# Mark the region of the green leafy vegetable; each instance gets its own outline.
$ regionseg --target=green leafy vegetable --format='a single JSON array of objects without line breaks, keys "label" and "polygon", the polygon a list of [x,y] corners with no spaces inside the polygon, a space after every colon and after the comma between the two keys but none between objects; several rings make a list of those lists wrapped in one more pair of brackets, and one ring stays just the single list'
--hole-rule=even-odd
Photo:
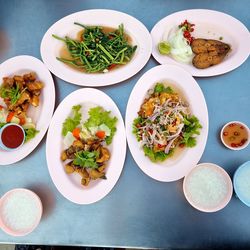
[{"label": "green leafy vegetable", "polygon": [[98,164],[97,164],[96,160],[99,156],[99,152],[97,151],[91,151],[93,152],[87,151],[80,151],[76,153],[75,154],[75,158],[73,162],[74,165],[83,167],[88,168],[98,168]]},{"label": "green leafy vegetable", "polygon": [[89,113],[89,117],[87,121],[84,124],[84,126],[88,129],[92,127],[100,126],[101,124],[105,124],[111,131],[110,136],[106,136],[105,140],[108,146],[112,141],[113,137],[116,131],[116,124],[118,119],[115,117],[111,117],[110,114],[112,112],[108,111],[105,111],[102,107],[98,106],[97,107],[91,108],[88,113]]},{"label": "green leafy vegetable", "polygon": [[0,96],[3,98],[9,98],[11,103],[11,104],[15,104],[18,100],[20,97],[22,92],[20,92],[19,85],[15,86],[17,87],[6,87],[2,86],[0,89]]},{"label": "green leafy vegetable", "polygon": [[145,155],[149,157],[152,162],[164,161],[165,160],[171,156],[173,155],[174,151],[173,149],[168,152],[170,153],[166,154],[165,152],[161,151],[156,152],[149,148],[150,147],[144,146],[143,148]]},{"label": "green leafy vegetable", "polygon": [[127,38],[124,32],[124,28],[122,24],[115,30],[111,32],[105,33],[102,27],[96,26],[86,26],[79,23],[73,23],[84,28],[84,30],[81,41],[74,40],[68,37],[62,38],[52,34],[53,38],[63,41],[66,45],[69,52],[72,58],[71,60],[57,57],[58,60],[76,67],[84,69],[88,72],[92,73],[97,72],[103,72],[104,70],[108,70],[118,65],[126,64],[131,58],[136,50],[137,46],[132,46],[128,43]]},{"label": "green leafy vegetable", "polygon": [[134,119],[133,124],[133,128],[132,133],[135,134],[135,135],[137,139],[137,141],[140,141],[141,139],[140,135],[138,133],[138,128],[141,124],[142,122],[143,124],[144,119],[140,116],[138,116],[138,117]]},{"label": "green leafy vegetable", "polygon": [[30,139],[34,138],[39,131],[33,128],[29,128],[31,129],[24,129],[25,133],[25,142],[29,141]]},{"label": "green leafy vegetable", "polygon": [[183,143],[188,147],[194,147],[196,144],[196,138],[193,136],[201,134],[200,133],[200,131],[199,131],[202,127],[197,117],[193,115],[193,116],[190,117],[186,116],[184,118],[183,140],[180,142]]},{"label": "green leafy vegetable", "polygon": [[74,128],[76,128],[77,125],[79,125],[82,117],[81,112],[80,114],[81,105],[77,105],[72,107],[73,114],[72,117],[68,117],[64,122],[63,124],[62,135],[65,136],[66,136],[68,132],[72,132]]},{"label": "green leafy vegetable", "polygon": [[7,123],[0,123],[0,128],[1,128]]},{"label": "green leafy vegetable", "polygon": [[165,87],[164,84],[161,83],[157,83],[154,88],[154,93],[161,93],[163,92],[173,94],[171,93],[175,93],[174,92],[172,88],[168,86],[169,87]]}]

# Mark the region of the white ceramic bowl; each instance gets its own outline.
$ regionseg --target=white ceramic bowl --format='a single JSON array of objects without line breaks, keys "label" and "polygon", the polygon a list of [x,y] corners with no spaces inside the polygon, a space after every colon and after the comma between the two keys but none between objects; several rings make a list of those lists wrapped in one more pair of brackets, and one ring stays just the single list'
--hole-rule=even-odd
[{"label": "white ceramic bowl", "polygon": [[[185,178],[184,177],[183,188],[184,194],[188,202],[195,208],[201,211],[206,212],[215,212],[220,210],[226,206],[232,197],[233,187],[231,179],[227,173],[224,169],[215,164],[209,163],[202,163],[193,168]],[[216,186],[216,181],[217,183],[217,189]],[[199,196],[201,198],[196,198]]]},{"label": "white ceramic bowl", "polygon": [[249,182],[250,176],[250,161],[248,161],[239,166],[234,174],[233,181],[234,189],[237,196],[243,203],[249,207],[250,207],[250,180]]},{"label": "white ceramic bowl", "polygon": [[[249,129],[247,125],[239,121],[231,121],[227,123],[226,123],[221,130],[220,135],[221,140],[225,147],[226,147],[232,150],[241,150],[247,147],[250,141],[250,133]],[[241,146],[237,147],[233,147],[229,145],[226,144],[223,138],[223,133],[225,129],[228,125],[232,124],[235,123],[239,124],[244,127],[247,131],[248,135],[247,141]]]},{"label": "white ceramic bowl", "polygon": [[40,221],[42,214],[42,204],[40,199],[35,193],[28,189],[18,188],[19,189],[14,189],[7,192],[0,200],[0,228],[8,234],[15,236],[23,236],[28,234],[32,232],[38,225]]}]

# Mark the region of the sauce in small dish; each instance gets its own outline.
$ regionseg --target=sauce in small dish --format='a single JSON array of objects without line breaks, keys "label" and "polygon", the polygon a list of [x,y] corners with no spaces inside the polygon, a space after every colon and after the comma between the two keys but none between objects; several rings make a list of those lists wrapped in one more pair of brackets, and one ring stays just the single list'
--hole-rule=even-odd
[{"label": "sauce in small dish", "polygon": [[24,130],[20,125],[13,123],[7,123],[7,124],[3,126],[0,130],[0,148],[1,148],[8,151],[15,150],[22,146],[25,140],[25,134]]},{"label": "sauce in small dish", "polygon": [[220,135],[222,143],[228,148],[234,150],[239,150],[243,149],[248,146],[250,138],[250,134],[249,129],[244,123],[237,121],[231,121],[224,125],[221,131]]}]

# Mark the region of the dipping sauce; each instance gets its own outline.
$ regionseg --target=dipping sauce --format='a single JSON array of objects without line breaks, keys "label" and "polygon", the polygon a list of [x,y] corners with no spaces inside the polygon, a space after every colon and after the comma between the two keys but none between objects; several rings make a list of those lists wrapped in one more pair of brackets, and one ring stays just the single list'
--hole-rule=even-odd
[{"label": "dipping sauce", "polygon": [[22,145],[24,141],[25,137],[24,131],[20,125],[14,124],[6,124],[1,130],[1,141],[3,145],[4,146],[8,149],[15,149]]},{"label": "dipping sauce", "polygon": [[232,149],[241,149],[248,145],[247,144],[249,139],[249,131],[248,127],[244,124],[239,122],[230,122],[224,126],[221,132],[222,141],[226,147],[228,147]]},{"label": "dipping sauce", "polygon": [[248,161],[241,165],[236,171],[234,175],[233,181],[235,192],[239,199],[245,204],[250,207],[250,161]]},{"label": "dipping sauce", "polygon": [[1,228],[6,232],[12,235],[17,236],[25,235],[31,232],[38,224],[41,218],[42,211],[42,207],[41,202],[39,198],[36,194],[29,190],[25,189],[15,189],[8,192],[1,198],[0,203],[0,220]]},{"label": "dipping sauce", "polygon": [[185,196],[188,201],[192,206],[201,211],[208,212],[213,212],[217,211],[221,209],[227,205],[231,198],[233,189],[231,180],[229,176],[224,169],[214,164],[210,163],[204,163],[198,165],[194,168],[191,171],[184,179],[183,187]]}]

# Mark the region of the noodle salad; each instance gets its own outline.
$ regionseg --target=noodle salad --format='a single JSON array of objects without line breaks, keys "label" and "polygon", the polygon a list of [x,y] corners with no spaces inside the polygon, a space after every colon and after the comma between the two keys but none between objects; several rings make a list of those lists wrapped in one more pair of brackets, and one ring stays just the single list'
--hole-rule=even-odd
[{"label": "noodle salad", "polygon": [[162,83],[157,83],[154,87],[148,91],[148,95],[142,104],[138,113],[138,117],[133,121],[133,132],[140,143],[145,155],[149,157],[151,161],[155,162],[162,161],[173,155],[176,148],[193,147],[197,145],[196,136],[200,134],[200,130],[202,127],[197,117],[191,114],[188,103],[183,100],[178,93],[173,90],[170,86],[166,86]]}]

